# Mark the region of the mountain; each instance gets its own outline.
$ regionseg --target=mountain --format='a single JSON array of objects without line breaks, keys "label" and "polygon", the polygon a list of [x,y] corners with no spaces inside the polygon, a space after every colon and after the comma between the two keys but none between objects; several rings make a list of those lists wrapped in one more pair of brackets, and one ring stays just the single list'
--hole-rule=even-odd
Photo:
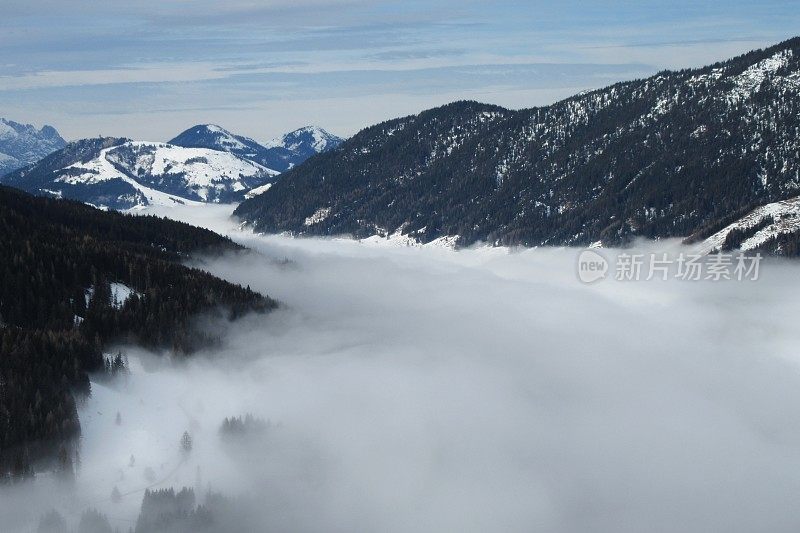
[{"label": "mountain", "polygon": [[250,138],[236,135],[219,126],[210,124],[192,126],[168,142],[169,144],[189,148],[204,148],[232,153],[241,158],[258,163],[263,166],[277,171],[276,167],[271,166],[273,162],[270,150]]},{"label": "mountain", "polygon": [[103,353],[103,347],[119,341],[182,355],[214,342],[214,338],[192,326],[195,315],[224,311],[225,318],[234,318],[251,311],[268,311],[276,306],[272,299],[180,263],[192,255],[242,250],[236,243],[209,231],[158,217],[125,215],[115,212],[104,212],[77,202],[35,197],[15,189],[0,186],[0,274],[4,281],[0,286],[0,484],[9,472],[15,477],[26,477],[37,454],[66,446],[80,430],[75,401],[90,392],[88,373],[95,372],[100,380],[103,374],[122,370],[123,360],[110,361]]},{"label": "mountain", "polygon": [[369,127],[337,147],[287,172],[269,190],[242,203],[234,214],[260,231],[318,235],[399,236],[423,243],[448,237],[465,246],[479,241],[510,245],[557,245],[620,244],[638,236],[651,238],[692,236],[695,241],[710,236],[762,206],[800,196],[800,37],[700,69],[661,72],[654,76],[583,93],[548,106],[515,111],[474,102],[459,102]]},{"label": "mountain", "polygon": [[283,172],[301,163],[313,155],[333,149],[340,144],[343,140],[320,128],[312,127],[305,127],[286,134],[282,137],[265,145],[261,145],[252,139],[234,134],[217,125],[207,124],[193,126],[168,142],[174,145],[195,148],[205,148],[230,152],[238,156],[279,172]]},{"label": "mountain", "polygon": [[0,176],[27,165],[34,163],[48,154],[65,146],[66,142],[52,126],[44,126],[38,130],[30,124],[23,124],[0,118]]},{"label": "mountain", "polygon": [[279,138],[269,142],[267,146],[283,164],[280,165],[283,171],[287,170],[302,163],[313,155],[330,151],[339,146],[344,140],[319,127],[307,126],[288,133]]},{"label": "mountain", "polygon": [[123,209],[154,204],[172,205],[200,202],[229,202],[240,201],[248,190],[261,186],[273,179],[277,172],[228,152],[201,148],[187,148],[164,143],[141,142],[118,138],[96,138],[74,142],[36,163],[0,178],[0,182],[36,194],[75,199],[100,207]]},{"label": "mountain", "polygon": [[150,205],[192,204],[205,202],[220,203],[240,202],[247,196],[265,191],[281,172],[317,153],[334,148],[342,140],[318,128],[304,128],[288,134],[268,148],[248,138],[235,135],[216,125],[199,125],[185,131],[168,143],[136,141],[122,138],[105,138],[85,139],[66,144],[62,142],[60,149],[33,159],[33,163],[0,176],[0,183],[19,188],[33,194],[73,199],[101,207],[121,210]]}]

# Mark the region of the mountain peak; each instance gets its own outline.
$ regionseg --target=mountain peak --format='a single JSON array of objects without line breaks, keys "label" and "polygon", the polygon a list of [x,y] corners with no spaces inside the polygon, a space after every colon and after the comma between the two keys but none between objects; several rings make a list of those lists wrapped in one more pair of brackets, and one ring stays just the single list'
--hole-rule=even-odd
[{"label": "mountain peak", "polygon": [[299,164],[313,155],[330,150],[341,144],[342,139],[316,126],[307,126],[288,133],[277,139],[263,145],[250,138],[234,134],[218,124],[199,124],[188,129],[169,141],[170,144],[190,148],[204,148],[228,152],[278,172],[283,172]]},{"label": "mountain peak", "polygon": [[214,135],[218,135],[233,138],[238,137],[225,128],[217,124],[209,123],[207,124],[199,124],[192,127],[181,134],[190,132],[201,133],[206,133]]},{"label": "mountain peak", "polygon": [[328,132],[319,126],[309,125],[297,129],[267,143],[267,147],[281,147],[296,153],[308,156],[334,149],[342,143],[343,139]]},{"label": "mountain peak", "polygon": [[52,126],[45,125],[40,130],[30,124],[23,124],[0,117],[0,176],[17,169],[36,162],[43,157],[65,146],[66,142]]},{"label": "mountain peak", "polygon": [[235,135],[221,126],[214,124],[200,124],[187,129],[168,142],[171,144],[188,148],[207,148],[236,153],[238,151],[250,153],[257,151],[260,146],[251,139]]}]

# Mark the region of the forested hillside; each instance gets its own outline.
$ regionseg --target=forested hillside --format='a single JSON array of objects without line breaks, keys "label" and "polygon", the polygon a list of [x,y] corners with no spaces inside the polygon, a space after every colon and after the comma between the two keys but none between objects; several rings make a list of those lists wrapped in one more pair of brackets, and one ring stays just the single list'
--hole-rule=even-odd
[{"label": "forested hillside", "polygon": [[89,392],[88,373],[107,371],[102,350],[109,342],[128,341],[148,347],[169,349],[176,353],[188,353],[210,340],[192,328],[192,318],[200,313],[221,311],[230,319],[250,311],[267,311],[277,304],[269,298],[179,263],[191,254],[214,254],[241,249],[237,244],[212,232],[158,217],[140,217],[101,211],[76,202],[33,197],[20,191],[0,186],[0,401],[0,475],[25,476],[30,467],[25,455],[29,446],[48,448],[61,445],[80,431],[75,401]]},{"label": "forested hillside", "polygon": [[515,111],[473,102],[460,102],[366,128],[333,151],[313,158],[285,174],[270,190],[241,204],[235,214],[259,231],[322,235],[349,234],[359,237],[400,234],[425,243],[444,236],[458,236],[459,243],[585,245],[597,241],[616,245],[637,236],[652,238],[709,234],[757,206],[800,195],[800,37],[700,69],[662,72],[650,78],[622,83],[578,95],[549,106]]}]

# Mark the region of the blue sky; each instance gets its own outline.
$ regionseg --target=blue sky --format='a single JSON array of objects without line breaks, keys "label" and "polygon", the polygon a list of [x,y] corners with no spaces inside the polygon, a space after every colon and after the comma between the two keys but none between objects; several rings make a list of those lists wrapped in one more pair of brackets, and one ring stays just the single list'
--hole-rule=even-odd
[{"label": "blue sky", "polygon": [[126,0],[3,0],[0,10],[0,116],[39,125],[50,123],[70,139],[103,134],[164,141],[195,123],[213,122],[262,141],[299,126],[313,123],[345,137],[370,124],[459,99],[472,99],[518,108],[547,104],[579,91],[650,74],[662,69],[698,66],[775,43],[800,33],[800,15],[796,3],[783,0],[710,2],[701,0],[584,2],[436,0],[431,1],[293,0]]}]

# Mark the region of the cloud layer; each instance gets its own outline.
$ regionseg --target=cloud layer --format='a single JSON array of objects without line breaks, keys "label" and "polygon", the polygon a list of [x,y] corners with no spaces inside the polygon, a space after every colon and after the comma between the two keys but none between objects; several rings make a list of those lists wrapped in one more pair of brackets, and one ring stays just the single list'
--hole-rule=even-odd
[{"label": "cloud layer", "polygon": [[[251,517],[269,529],[303,531],[721,531],[788,530],[800,526],[800,512],[793,503],[800,489],[800,382],[797,353],[797,264],[767,262],[757,283],[652,282],[580,284],[574,271],[578,251],[567,249],[450,251],[425,249],[389,249],[347,241],[261,237],[234,232],[254,253],[203,262],[211,271],[279,298],[286,306],[275,314],[248,318],[228,326],[224,344],[176,366],[129,348],[133,371],[127,383],[94,386],[94,396],[81,412],[84,429],[83,462],[75,490],[54,497],[45,478],[31,490],[44,491],[70,520],[86,506],[96,506],[123,527],[136,517],[144,486],[190,486],[255,497]],[[222,418],[249,412],[274,422],[265,439],[249,447],[229,448],[217,435]],[[217,230],[232,229],[219,212],[194,213]],[[184,461],[177,444],[183,430],[191,431],[196,447]],[[126,496],[116,505],[108,497],[114,485]]]}]

